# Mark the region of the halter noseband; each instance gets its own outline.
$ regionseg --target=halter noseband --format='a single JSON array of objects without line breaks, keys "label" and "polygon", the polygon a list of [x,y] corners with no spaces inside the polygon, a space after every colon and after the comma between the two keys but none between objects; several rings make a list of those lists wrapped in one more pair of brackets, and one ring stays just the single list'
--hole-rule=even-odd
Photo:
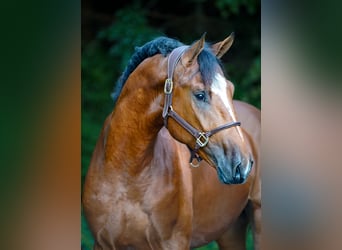
[{"label": "halter noseband", "polygon": [[198,153],[199,148],[205,147],[209,141],[209,137],[224,129],[227,129],[236,126],[240,126],[242,122],[233,122],[222,125],[216,128],[206,132],[200,131],[195,128],[186,121],[172,109],[172,98],[173,84],[172,77],[177,64],[181,57],[184,52],[189,46],[182,46],[177,48],[172,51],[168,58],[168,77],[165,81],[164,89],[165,97],[164,106],[162,116],[164,119],[164,124],[167,129],[167,123],[168,117],[171,117],[194,137],[196,140],[195,148],[191,149],[188,145],[191,155],[190,162],[191,166],[196,167],[200,164],[192,164],[193,160],[196,159],[198,163],[202,160]]}]

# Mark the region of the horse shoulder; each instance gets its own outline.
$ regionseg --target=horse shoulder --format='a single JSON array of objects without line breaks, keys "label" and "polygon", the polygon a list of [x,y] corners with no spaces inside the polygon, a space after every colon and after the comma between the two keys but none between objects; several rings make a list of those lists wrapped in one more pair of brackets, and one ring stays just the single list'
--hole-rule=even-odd
[{"label": "horse shoulder", "polygon": [[[163,244],[182,241],[190,237],[192,226],[191,222],[192,218],[192,194],[191,173],[190,169],[187,165],[189,158],[186,146],[172,138],[167,129],[162,128],[158,134],[154,147],[153,157],[150,165],[142,176],[142,183],[148,183],[145,190],[142,200],[144,210],[149,215],[150,225],[149,229],[150,235],[157,234],[162,240]],[[177,246],[169,247],[177,250]],[[173,232],[182,232],[182,234],[176,234]]]}]

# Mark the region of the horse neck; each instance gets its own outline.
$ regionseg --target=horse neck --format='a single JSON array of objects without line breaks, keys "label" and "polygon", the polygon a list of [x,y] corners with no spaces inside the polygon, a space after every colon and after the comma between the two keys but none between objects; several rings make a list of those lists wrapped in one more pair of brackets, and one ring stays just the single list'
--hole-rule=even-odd
[{"label": "horse neck", "polygon": [[[163,87],[166,76],[165,63],[161,63],[164,67],[154,65],[161,65],[157,63],[153,59],[146,59],[130,76],[125,84],[112,116],[110,127],[106,144],[106,148],[105,157],[107,161],[111,161],[116,168],[125,169],[134,174],[143,169],[152,160],[154,144],[157,137],[158,133],[163,126],[162,112],[164,96]],[[145,68],[150,69],[147,73]]]}]

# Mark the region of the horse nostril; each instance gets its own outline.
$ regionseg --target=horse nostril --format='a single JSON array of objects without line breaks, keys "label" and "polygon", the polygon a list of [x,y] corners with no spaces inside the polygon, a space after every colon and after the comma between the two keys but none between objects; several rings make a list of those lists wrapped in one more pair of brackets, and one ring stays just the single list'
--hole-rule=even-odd
[{"label": "horse nostril", "polygon": [[235,167],[234,170],[234,171],[233,175],[236,182],[239,182],[241,178],[241,162],[238,162]]}]

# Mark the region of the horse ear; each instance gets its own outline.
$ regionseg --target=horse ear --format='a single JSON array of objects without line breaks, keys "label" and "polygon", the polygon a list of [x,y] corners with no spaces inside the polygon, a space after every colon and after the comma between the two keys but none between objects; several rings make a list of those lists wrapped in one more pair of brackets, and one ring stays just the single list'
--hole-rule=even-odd
[{"label": "horse ear", "polygon": [[182,61],[185,62],[186,67],[191,66],[191,65],[196,59],[200,53],[203,49],[205,44],[205,37],[206,33],[204,33],[200,39],[190,46],[191,47],[187,50],[186,51],[182,57]]},{"label": "horse ear", "polygon": [[212,44],[212,49],[217,58],[220,58],[228,51],[232,44],[234,40],[234,32],[232,32],[227,38],[222,41],[217,43],[213,45]]}]

